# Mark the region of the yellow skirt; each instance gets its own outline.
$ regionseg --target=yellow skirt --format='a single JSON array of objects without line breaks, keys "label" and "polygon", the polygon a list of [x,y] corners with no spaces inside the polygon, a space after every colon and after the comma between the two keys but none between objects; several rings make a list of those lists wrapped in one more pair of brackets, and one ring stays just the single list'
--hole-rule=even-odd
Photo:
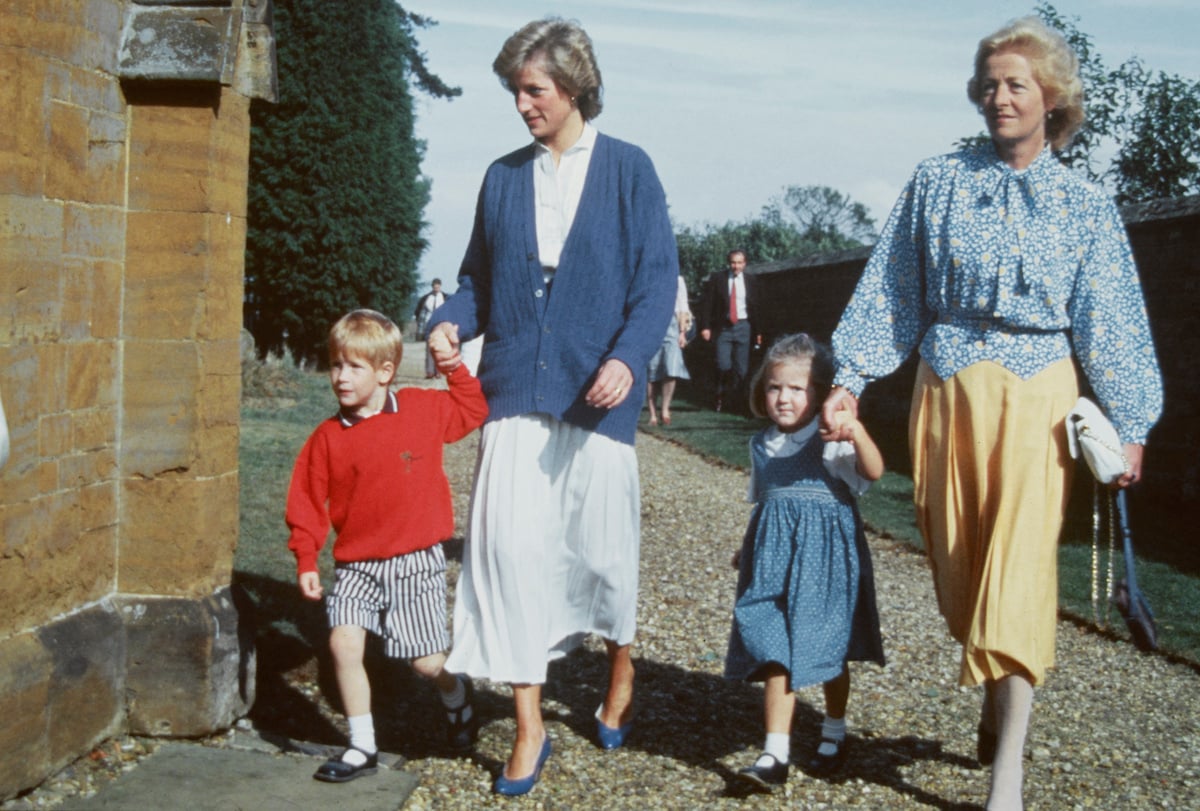
[{"label": "yellow skirt", "polygon": [[931,563],[939,607],[953,637],[964,646],[959,684],[972,685],[1018,673],[1041,685],[1046,669],[1054,665],[1057,610],[1057,543],[1065,511],[1073,468],[1066,440],[1065,416],[1079,396],[1073,363],[1066,358],[1025,381],[993,362],[977,363],[943,381],[922,361],[916,376],[909,427],[917,521]]}]

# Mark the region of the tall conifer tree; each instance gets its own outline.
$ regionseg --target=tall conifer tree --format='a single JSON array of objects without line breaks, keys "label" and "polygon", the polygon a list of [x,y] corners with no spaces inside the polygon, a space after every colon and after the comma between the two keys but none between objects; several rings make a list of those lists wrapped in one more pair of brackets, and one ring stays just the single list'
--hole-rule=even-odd
[{"label": "tall conifer tree", "polygon": [[388,0],[329,2],[325,0],[275,0],[275,26],[279,80],[279,103],[253,106],[246,267],[247,323],[261,352],[290,349],[297,358],[323,362],[327,329],[344,311],[370,306],[402,322],[416,284],[416,266],[427,244],[422,236],[424,208],[429,198],[429,182],[419,170],[425,145],[415,138],[410,80],[436,98],[460,94],[429,72],[415,40],[414,29],[431,23]]}]

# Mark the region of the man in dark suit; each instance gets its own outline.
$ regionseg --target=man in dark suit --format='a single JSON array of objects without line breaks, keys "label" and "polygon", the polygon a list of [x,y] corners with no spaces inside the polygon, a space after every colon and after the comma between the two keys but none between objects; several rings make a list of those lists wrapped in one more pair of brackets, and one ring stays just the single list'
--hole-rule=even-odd
[{"label": "man in dark suit", "polygon": [[752,279],[744,273],[747,261],[745,251],[735,248],[727,256],[728,269],[713,274],[706,280],[696,320],[700,336],[704,341],[714,341],[717,372],[717,384],[714,408],[719,411],[728,406],[739,412],[746,411],[746,381],[749,374],[752,344],[761,343],[761,336],[753,327],[757,291]]}]

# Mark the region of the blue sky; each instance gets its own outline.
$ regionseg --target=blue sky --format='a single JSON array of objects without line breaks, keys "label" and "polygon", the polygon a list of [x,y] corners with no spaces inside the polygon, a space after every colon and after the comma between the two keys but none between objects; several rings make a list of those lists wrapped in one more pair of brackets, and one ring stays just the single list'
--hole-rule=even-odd
[{"label": "blue sky", "polygon": [[[417,95],[418,135],[428,143],[422,170],[432,181],[432,199],[426,210],[430,246],[421,263],[422,278],[442,277],[451,290],[469,235],[475,199],[484,170],[492,160],[528,142],[528,133],[489,66],[507,36],[528,21],[551,14],[578,20],[592,37],[605,86],[604,110],[594,123],[601,131],[642,146],[655,162],[676,224],[699,225],[751,218],[787,185],[829,185],[865,203],[880,224],[917,160],[949,150],[957,138],[982,131],[982,121],[964,95],[977,40],[1012,18],[1031,13],[1036,2],[960,2],[863,0],[838,3],[784,0],[400,0],[404,9],[438,20],[436,27],[417,31],[431,70],[464,93],[450,102]],[[1062,0],[1054,6],[1087,33],[1110,68],[1136,54],[1151,68],[1200,79],[1200,4],[1190,0]]]}]

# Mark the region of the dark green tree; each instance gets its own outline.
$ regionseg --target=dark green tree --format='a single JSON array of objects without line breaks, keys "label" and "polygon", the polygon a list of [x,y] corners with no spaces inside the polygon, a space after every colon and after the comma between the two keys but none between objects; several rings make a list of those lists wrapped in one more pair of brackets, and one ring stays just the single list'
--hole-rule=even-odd
[{"label": "dark green tree", "polygon": [[744,250],[750,263],[766,262],[847,249],[874,241],[876,230],[865,206],[852,200],[849,196],[825,186],[790,186],[764,206],[759,217],[740,222],[730,221],[722,225],[687,226],[675,228],[681,271],[693,296],[708,275],[725,267],[728,253],[735,248]]},{"label": "dark green tree", "polygon": [[279,104],[253,104],[246,267],[246,320],[260,353],[289,349],[297,359],[324,362],[328,326],[347,310],[370,306],[402,323],[416,285],[416,266],[425,247],[423,213],[429,197],[429,180],[420,173],[424,144],[415,138],[411,82],[431,96],[450,98],[460,93],[430,73],[413,32],[432,23],[389,0],[330,2],[319,0],[276,0],[274,9],[279,81]]},{"label": "dark green tree", "polygon": [[706,224],[698,227],[690,226],[677,227],[676,236],[681,271],[690,293],[694,297],[709,274],[726,266],[728,253],[735,249],[744,250],[750,263],[776,260],[804,253],[804,241],[799,231],[792,225],[774,219],[765,211],[761,218],[739,222],[729,221],[722,225]]},{"label": "dark green tree", "polygon": [[1160,73],[1145,85],[1140,107],[1130,118],[1128,132],[1115,159],[1117,198],[1122,201],[1141,201],[1162,198],[1180,197],[1200,193],[1200,82],[1189,82],[1177,76]]}]

